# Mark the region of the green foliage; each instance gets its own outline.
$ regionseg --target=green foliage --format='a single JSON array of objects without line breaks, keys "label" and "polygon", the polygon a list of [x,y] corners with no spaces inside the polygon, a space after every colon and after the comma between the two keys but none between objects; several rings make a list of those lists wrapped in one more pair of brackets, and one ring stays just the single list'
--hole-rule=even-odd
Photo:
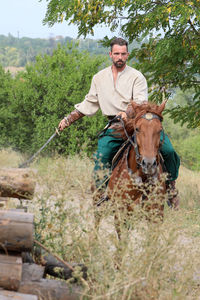
[{"label": "green foliage", "polygon": [[173,119],[170,116],[170,111],[179,105],[184,105],[182,106],[190,105],[192,91],[185,93],[179,90],[177,90],[175,95],[172,100],[168,101],[166,110],[167,114],[165,114],[163,124],[165,131],[169,136],[172,143],[175,149],[180,156],[182,164],[191,169],[196,170],[200,170],[200,157],[199,153],[200,145],[200,133],[199,128],[193,129],[187,127],[186,124],[174,123]]},{"label": "green foliage", "polygon": [[[102,56],[91,56],[87,53],[81,53],[75,49],[71,44],[66,47],[59,46],[51,55],[37,56],[35,64],[27,65],[25,72],[19,73],[12,81],[12,90],[11,105],[9,109],[4,101],[5,117],[9,112],[10,116],[9,124],[5,123],[7,125],[1,133],[1,137],[6,135],[8,129],[12,136],[6,140],[2,139],[1,145],[10,145],[21,151],[34,152],[45,143],[48,138],[52,135],[60,120],[74,109],[74,104],[82,101],[88,92],[93,74],[94,75],[105,60]],[[85,150],[88,154],[94,151],[96,141],[95,136],[100,128],[104,127],[105,122],[103,117],[99,115],[92,118],[84,118],[64,131],[59,138],[56,138],[49,144],[47,152],[57,151],[60,153],[73,153]]]},{"label": "green foliage", "polygon": [[183,140],[182,139],[181,147],[179,150],[179,152],[182,158],[183,163],[191,169],[194,170],[200,170],[200,153],[199,148],[200,150],[200,132],[198,132],[198,135],[190,136],[187,139]]},{"label": "green foliage", "polygon": [[165,115],[163,124],[165,132],[168,134],[175,150],[176,150],[179,155],[181,159],[181,164],[186,166],[188,168],[194,170],[200,170],[200,156],[199,152],[200,146],[200,132],[198,128],[196,129],[188,129],[185,125],[181,126],[180,124],[174,124],[173,120],[168,116],[170,115]]},{"label": "green foliage", "polygon": [[0,146],[5,145],[6,145],[7,140],[11,133],[10,129],[12,125],[12,114],[10,110],[11,103],[12,99],[12,79],[10,73],[5,73],[4,69],[0,66],[0,135],[1,137],[0,142]]},{"label": "green foliage", "polygon": [[[77,24],[79,35],[87,36],[88,33],[93,34],[95,25],[105,24],[113,31],[119,28],[121,33],[131,42],[135,39],[139,39],[143,40],[142,47],[133,50],[131,56],[137,58],[138,63],[133,65],[142,71],[146,76],[148,80],[150,92],[150,99],[156,101],[161,101],[162,95],[161,89],[164,85],[168,96],[176,86],[185,91],[192,88],[194,92],[192,96],[190,106],[175,108],[170,115],[177,120],[181,120],[188,123],[189,127],[198,127],[200,123],[200,117],[199,113],[200,107],[200,81],[199,77],[200,45],[200,0],[189,1],[179,0],[172,1],[124,0],[120,1],[116,0],[91,0],[87,1],[83,0],[60,1],[56,0],[48,0],[48,7],[44,21],[51,26],[56,23],[65,20],[69,23]],[[148,36],[148,41],[142,39]],[[109,42],[108,37],[104,42]],[[190,108],[190,112],[188,115],[188,108]]]},{"label": "green foliage", "polygon": [[17,48],[11,47],[7,47],[7,46],[3,48],[2,46],[0,49],[0,61],[3,67],[4,66],[19,66],[20,64],[20,53]]}]

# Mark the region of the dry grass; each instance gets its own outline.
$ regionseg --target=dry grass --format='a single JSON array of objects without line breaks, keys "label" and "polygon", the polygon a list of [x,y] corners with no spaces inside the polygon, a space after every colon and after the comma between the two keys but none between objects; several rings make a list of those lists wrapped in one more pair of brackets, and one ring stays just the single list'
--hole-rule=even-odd
[{"label": "dry grass", "polygon": [[[105,205],[105,216],[101,223],[99,232],[95,232],[94,225],[91,187],[92,162],[86,157],[75,156],[70,158],[59,157],[42,159],[37,163],[33,164],[33,168],[37,170],[37,186],[34,199],[29,205],[29,211],[34,212],[36,225],[36,237],[54,252],[68,262],[72,261],[84,263],[88,268],[88,283],[83,292],[82,299],[148,300],[153,299],[157,300],[184,299],[192,300],[200,299],[200,183],[199,172],[193,172],[181,167],[180,174],[177,184],[180,192],[181,206],[179,211],[173,211],[166,206],[164,222],[160,224],[149,224],[143,219],[138,218],[138,209],[132,217],[130,229],[123,228],[121,242],[117,238],[109,205],[109,203]],[[21,157],[12,152],[2,151],[0,155],[0,161],[4,160],[3,166],[17,167]]]},{"label": "dry grass", "polygon": [[2,149],[4,150],[0,150],[0,166],[1,168],[6,167],[16,168],[20,163],[23,160],[23,156],[19,153],[12,151],[14,150],[8,149]]}]

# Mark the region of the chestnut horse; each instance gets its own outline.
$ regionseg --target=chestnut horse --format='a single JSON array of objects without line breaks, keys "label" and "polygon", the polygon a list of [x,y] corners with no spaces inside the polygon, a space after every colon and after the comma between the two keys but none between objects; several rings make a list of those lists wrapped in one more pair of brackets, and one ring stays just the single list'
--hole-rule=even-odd
[{"label": "chestnut horse", "polygon": [[[153,211],[153,215],[162,219],[163,217],[165,194],[166,193],[165,180],[162,175],[163,174],[161,162],[161,158],[159,154],[160,146],[161,148],[160,136],[162,129],[162,112],[165,107],[165,101],[160,105],[153,104],[148,102],[139,105],[132,101],[132,105],[135,116],[134,118],[127,121],[122,131],[116,130],[116,133],[125,139],[128,139],[121,154],[117,164],[112,173],[108,183],[107,192],[107,196],[110,202],[118,205],[122,211],[123,209],[128,215],[134,210],[135,204],[141,204],[142,208],[148,213]],[[120,239],[119,220],[119,216],[116,211],[116,205],[115,206],[114,211],[116,230]],[[158,184],[159,188],[155,186]]]}]

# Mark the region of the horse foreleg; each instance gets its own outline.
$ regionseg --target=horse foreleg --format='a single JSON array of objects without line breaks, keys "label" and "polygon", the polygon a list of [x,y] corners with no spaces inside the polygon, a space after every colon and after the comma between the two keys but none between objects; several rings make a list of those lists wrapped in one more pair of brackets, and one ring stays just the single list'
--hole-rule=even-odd
[{"label": "horse foreleg", "polygon": [[94,223],[95,231],[98,232],[101,219],[101,213],[99,211],[98,212],[94,206]]},{"label": "horse foreleg", "polygon": [[97,204],[101,198],[101,193],[99,192],[95,194],[93,198],[93,208],[94,224],[96,234],[98,232],[101,219],[102,215],[101,209],[100,205],[98,208]]}]

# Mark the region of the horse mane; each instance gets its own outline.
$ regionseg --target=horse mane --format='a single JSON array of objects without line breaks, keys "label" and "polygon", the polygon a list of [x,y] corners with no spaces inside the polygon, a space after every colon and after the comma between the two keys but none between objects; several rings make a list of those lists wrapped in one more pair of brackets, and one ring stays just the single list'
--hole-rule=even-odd
[{"label": "horse mane", "polygon": [[[137,107],[136,112],[134,109],[134,117],[128,120],[125,124],[125,128],[128,134],[129,135],[133,135],[134,129],[137,122],[141,117],[143,115],[147,113],[151,113],[155,114],[160,117],[161,121],[163,120],[162,112],[161,114],[158,109],[159,107],[160,106],[156,104],[151,102],[143,102],[142,104],[138,104]],[[127,137],[125,133],[123,128],[118,126],[115,127],[115,125],[113,126],[114,132],[113,132],[115,136],[116,133],[116,136],[125,140],[127,139]]]}]

